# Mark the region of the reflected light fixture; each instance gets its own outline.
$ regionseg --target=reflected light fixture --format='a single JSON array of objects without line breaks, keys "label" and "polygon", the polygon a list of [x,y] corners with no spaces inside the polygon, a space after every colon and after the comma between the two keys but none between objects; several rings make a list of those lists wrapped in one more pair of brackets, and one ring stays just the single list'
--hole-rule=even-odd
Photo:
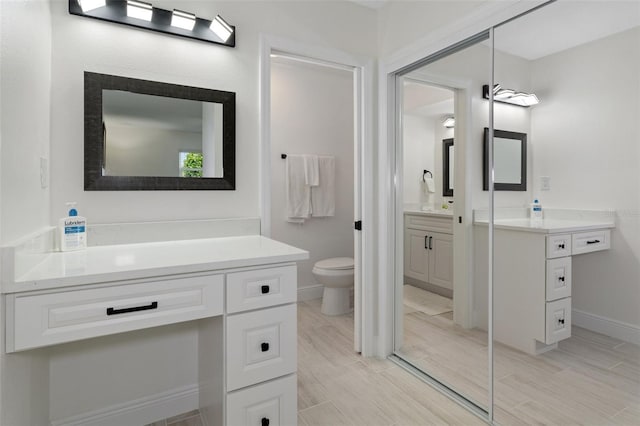
[{"label": "reflected light fixture", "polygon": [[106,6],[106,0],[78,0],[78,1],[83,12],[85,13],[98,8]]},{"label": "reflected light fixture", "polygon": [[196,23],[196,15],[186,12],[180,10],[174,9],[172,14],[171,25],[175,27],[181,28],[188,31],[192,31]]},{"label": "reflected light fixture", "polygon": [[[503,89],[500,84],[496,84],[493,89],[494,100],[498,102],[502,102],[520,106],[527,107],[538,104],[539,100],[535,94],[531,93],[520,92],[510,89]],[[489,99],[489,85],[483,85],[483,96],[485,99]]]},{"label": "reflected light fixture", "polygon": [[149,3],[132,0],[127,0],[127,16],[133,18],[151,22],[152,19],[153,9],[152,5]]},{"label": "reflected light fixture", "polygon": [[233,30],[229,24],[219,15],[216,15],[215,19],[212,22],[210,28],[223,42],[227,41],[233,32]]},{"label": "reflected light fixture", "polygon": [[448,117],[443,120],[443,126],[447,128],[454,128],[455,126],[455,118],[453,117]]}]

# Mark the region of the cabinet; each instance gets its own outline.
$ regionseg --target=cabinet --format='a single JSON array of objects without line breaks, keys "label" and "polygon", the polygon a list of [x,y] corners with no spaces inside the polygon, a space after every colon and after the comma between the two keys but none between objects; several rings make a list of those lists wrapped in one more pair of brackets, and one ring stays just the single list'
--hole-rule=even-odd
[{"label": "cabinet", "polygon": [[[66,278],[59,279],[60,287],[29,291],[20,291],[5,295],[6,352],[13,352],[19,358],[22,351],[176,323],[197,320],[198,344],[198,390],[200,410],[208,425],[295,425],[297,421],[297,271],[294,260],[307,258],[307,252],[282,247],[280,255],[261,238],[256,241],[258,264],[240,267],[215,267],[202,271],[162,275],[152,268],[141,267],[143,277],[128,278],[125,274],[116,272],[100,281],[88,273],[85,284],[67,285]],[[99,260],[100,251],[89,248],[86,254]],[[131,424],[139,421],[118,417],[117,424]],[[31,392],[53,392],[39,387]],[[38,398],[48,401],[44,393]],[[94,264],[109,263],[103,260]],[[268,260],[271,255],[278,260]],[[94,418],[88,417],[87,424]]]},{"label": "cabinet", "polygon": [[[610,229],[584,231],[580,230],[551,233],[545,229],[530,228],[523,226],[521,230],[514,226],[502,228],[498,223],[494,230],[494,334],[495,340],[530,354],[539,354],[557,347],[557,342],[571,337],[572,271],[573,256],[589,252],[608,249],[610,245]],[[480,225],[475,227],[474,238],[475,278],[479,288],[476,297],[476,309],[486,306],[487,288],[487,263],[488,227]]]},{"label": "cabinet", "polygon": [[405,219],[404,246],[404,275],[417,280],[449,289],[453,289],[453,250],[452,217],[426,217],[406,214]]}]

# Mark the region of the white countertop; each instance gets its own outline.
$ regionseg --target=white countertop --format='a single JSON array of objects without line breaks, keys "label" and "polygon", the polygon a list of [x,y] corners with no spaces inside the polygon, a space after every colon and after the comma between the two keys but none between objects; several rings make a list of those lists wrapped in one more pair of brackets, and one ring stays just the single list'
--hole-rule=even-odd
[{"label": "white countertop", "polygon": [[262,265],[274,263],[292,262],[309,258],[308,252],[262,236],[246,236],[170,241],[134,244],[111,245],[90,247],[83,251],[69,252],[54,252],[47,254],[43,260],[13,282],[2,282],[2,293],[10,293],[142,278]]},{"label": "white countertop", "polygon": [[[594,219],[595,220],[577,219],[544,219],[541,223],[534,224],[527,218],[515,218],[513,219],[496,219],[494,223],[494,228],[499,229],[505,229],[528,232],[545,233],[558,233],[586,231],[598,229],[614,228],[616,226],[611,221]],[[482,219],[473,221],[475,225],[488,226],[488,221]]]},{"label": "white countertop", "polygon": [[419,215],[423,216],[446,217],[453,218],[453,209],[443,209],[423,210],[418,207],[415,208],[411,207],[404,207],[404,214]]}]

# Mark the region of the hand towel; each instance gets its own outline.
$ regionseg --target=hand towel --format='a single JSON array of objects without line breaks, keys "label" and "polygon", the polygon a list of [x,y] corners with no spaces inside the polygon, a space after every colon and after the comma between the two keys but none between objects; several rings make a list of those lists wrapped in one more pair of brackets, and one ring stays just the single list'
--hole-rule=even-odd
[{"label": "hand towel", "polygon": [[335,216],[335,157],[331,156],[318,156],[319,184],[318,186],[311,187],[311,215],[315,217]]},{"label": "hand towel", "polygon": [[435,182],[433,178],[427,177],[424,180],[424,182],[423,189],[425,193],[435,193]]},{"label": "hand towel", "polygon": [[318,156],[314,155],[303,155],[304,159],[304,163],[305,183],[309,186],[319,186],[319,173]]},{"label": "hand towel", "polygon": [[311,188],[306,184],[305,177],[305,160],[303,155],[288,155],[286,161],[285,186],[286,184],[286,212],[287,220],[297,223],[302,223],[304,219],[309,217],[311,213],[311,206],[310,202],[311,198]]}]

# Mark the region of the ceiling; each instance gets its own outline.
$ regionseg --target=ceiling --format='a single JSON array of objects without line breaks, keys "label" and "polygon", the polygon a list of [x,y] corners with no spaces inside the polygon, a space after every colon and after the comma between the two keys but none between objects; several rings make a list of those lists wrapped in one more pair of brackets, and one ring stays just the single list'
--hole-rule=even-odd
[{"label": "ceiling", "polygon": [[495,46],[497,50],[530,60],[534,60],[621,32],[635,27],[640,26],[640,1],[636,0],[619,1],[615,0],[572,1],[568,0],[559,0],[495,29]]},{"label": "ceiling", "polygon": [[423,116],[429,118],[442,118],[446,116],[453,115],[454,109],[454,91],[410,80],[405,80],[404,84],[403,99],[403,112],[406,114]]}]

